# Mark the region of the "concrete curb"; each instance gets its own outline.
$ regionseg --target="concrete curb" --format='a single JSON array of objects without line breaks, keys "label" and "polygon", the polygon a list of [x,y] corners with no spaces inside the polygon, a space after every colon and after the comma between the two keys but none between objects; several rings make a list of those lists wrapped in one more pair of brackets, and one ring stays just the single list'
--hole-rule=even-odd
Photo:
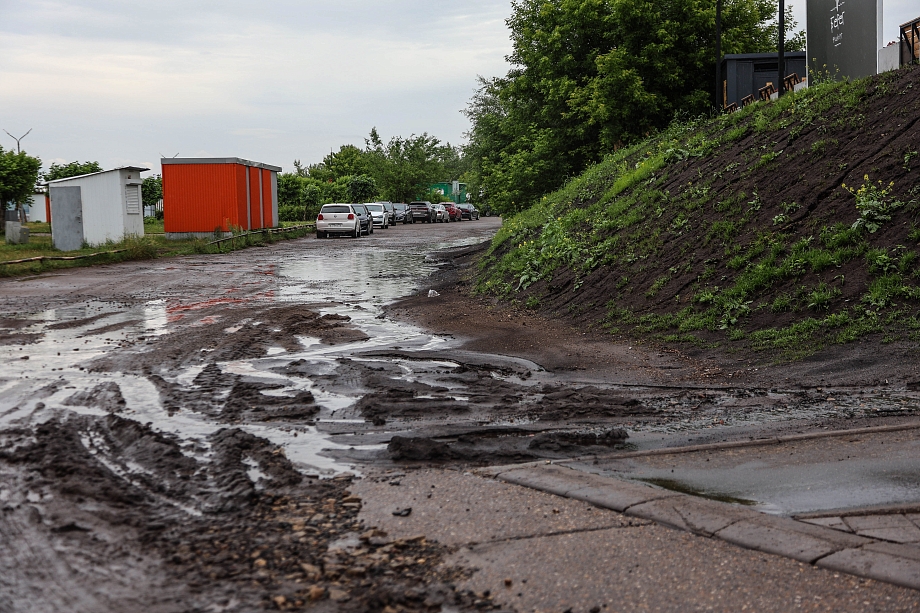
[{"label": "concrete curb", "polygon": [[577,499],[630,516],[648,520],[706,537],[715,538],[746,548],[791,558],[827,569],[869,578],[913,589],[920,589],[920,547],[893,544],[779,516],[767,515],[742,506],[699,498],[650,486],[580,471],[563,465],[531,463],[527,465],[493,467],[476,470],[475,474],[570,498]]}]

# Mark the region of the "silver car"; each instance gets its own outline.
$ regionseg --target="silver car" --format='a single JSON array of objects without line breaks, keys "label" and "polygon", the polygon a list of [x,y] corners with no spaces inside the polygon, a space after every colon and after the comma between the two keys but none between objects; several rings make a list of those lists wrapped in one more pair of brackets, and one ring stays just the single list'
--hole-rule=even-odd
[{"label": "silver car", "polygon": [[440,222],[445,222],[449,221],[449,214],[445,207],[441,204],[432,204],[432,207],[435,213],[435,221]]},{"label": "silver car", "polygon": [[335,234],[347,235],[357,239],[362,233],[361,218],[350,204],[336,204],[323,205],[317,217],[316,224],[316,238],[326,238]]},{"label": "silver car", "polygon": [[391,225],[392,221],[391,215],[384,203],[365,203],[364,205],[370,212],[372,216],[374,226],[386,229]]}]

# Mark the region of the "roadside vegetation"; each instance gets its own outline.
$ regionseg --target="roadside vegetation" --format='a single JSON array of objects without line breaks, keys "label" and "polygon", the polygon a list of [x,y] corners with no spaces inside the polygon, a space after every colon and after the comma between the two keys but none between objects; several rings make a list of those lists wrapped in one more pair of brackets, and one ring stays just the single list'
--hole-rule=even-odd
[{"label": "roadside vegetation", "polygon": [[[138,260],[196,254],[222,253],[254,246],[261,246],[281,240],[302,237],[313,233],[313,226],[300,223],[274,233],[256,231],[252,232],[238,231],[230,238],[215,244],[208,244],[217,239],[168,240],[162,235],[146,235],[142,237],[129,237],[124,240],[94,247],[87,247],[74,251],[59,251],[53,247],[50,235],[31,236],[28,244],[0,244],[0,277],[17,276],[39,273],[57,269],[106,264],[132,260]],[[80,258],[68,260],[50,259],[12,264],[5,262],[40,257],[53,258]]]},{"label": "roadside vegetation", "polygon": [[[472,124],[465,153],[470,163],[469,186],[502,215],[519,212],[614,152],[666,127],[675,115],[692,118],[713,108],[716,0],[672,0],[668,2],[587,0],[514,0],[508,24],[513,49],[507,60],[513,66],[505,76],[481,81],[465,112]],[[777,0],[722,0],[722,54],[776,52],[778,25]],[[804,49],[804,37],[788,9],[785,23],[787,52]]]},{"label": "roadside vegetation", "polygon": [[902,339],[920,341],[920,157],[916,135],[920,113],[920,68],[908,68],[862,80],[827,81],[774,102],[755,104],[733,114],[676,122],[660,133],[610,155],[506,222],[481,263],[476,289],[619,335],[640,335],[666,342],[766,351],[784,359],[805,356],[830,343],[846,343],[870,335],[884,342]]},{"label": "roadside vegetation", "polygon": [[282,222],[313,221],[321,206],[333,202],[347,202],[356,203],[382,200],[407,203],[414,200],[447,201],[446,197],[429,189],[432,184],[440,181],[457,179],[466,182],[470,161],[464,158],[460,149],[427,134],[395,137],[386,142],[381,139],[376,129],[372,129],[363,148],[345,144],[316,164],[304,165],[296,159],[294,172],[278,174],[279,217]]}]

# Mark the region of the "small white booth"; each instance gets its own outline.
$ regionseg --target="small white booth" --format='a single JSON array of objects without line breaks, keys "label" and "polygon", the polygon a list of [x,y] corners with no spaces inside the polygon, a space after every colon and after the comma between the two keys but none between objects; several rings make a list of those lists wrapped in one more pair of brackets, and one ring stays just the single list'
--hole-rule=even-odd
[{"label": "small white booth", "polygon": [[27,220],[30,222],[47,222],[46,207],[46,193],[37,191],[32,196],[30,202],[25,205],[25,209]]},{"label": "small white booth", "polygon": [[150,169],[137,167],[124,167],[115,169],[47,182],[50,198],[52,240],[55,248],[66,251],[80,249],[84,243],[90,246],[98,246],[109,241],[118,242],[131,235],[142,236],[144,232],[140,173]]}]

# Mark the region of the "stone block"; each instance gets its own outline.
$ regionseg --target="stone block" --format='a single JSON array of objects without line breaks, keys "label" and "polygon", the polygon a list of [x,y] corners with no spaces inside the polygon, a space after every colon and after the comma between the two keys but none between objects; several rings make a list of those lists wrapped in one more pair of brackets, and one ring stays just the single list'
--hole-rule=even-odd
[{"label": "stone block", "polygon": [[21,223],[17,221],[5,221],[5,239],[8,244],[20,244],[22,236],[21,229],[22,231]]},{"label": "stone block", "polygon": [[914,589],[920,589],[920,561],[896,555],[877,546],[882,545],[893,545],[878,543],[863,548],[842,550],[817,561],[816,565],[823,568],[870,578]]},{"label": "stone block", "polygon": [[585,501],[600,507],[609,509],[619,512],[623,512],[637,505],[664,498],[680,497],[680,495],[666,490],[619,480],[610,479],[611,483],[587,486],[569,491],[566,495],[571,498]]},{"label": "stone block", "polygon": [[844,549],[858,547],[871,543],[869,539],[831,529],[786,518],[766,515],[760,515],[753,518],[737,522],[717,532],[716,537],[747,548],[788,557],[807,563],[812,563],[821,558]]},{"label": "stone block", "polygon": [[687,496],[673,496],[639,504],[628,509],[627,515],[655,521],[679,529],[706,536],[710,536],[741,520],[757,518],[761,515],[757,511],[736,505]]},{"label": "stone block", "polygon": [[605,481],[614,481],[555,465],[543,465],[507,471],[499,474],[495,477],[500,480],[555,494],[561,496],[566,496],[567,492],[581,488],[602,485],[606,485]]}]

